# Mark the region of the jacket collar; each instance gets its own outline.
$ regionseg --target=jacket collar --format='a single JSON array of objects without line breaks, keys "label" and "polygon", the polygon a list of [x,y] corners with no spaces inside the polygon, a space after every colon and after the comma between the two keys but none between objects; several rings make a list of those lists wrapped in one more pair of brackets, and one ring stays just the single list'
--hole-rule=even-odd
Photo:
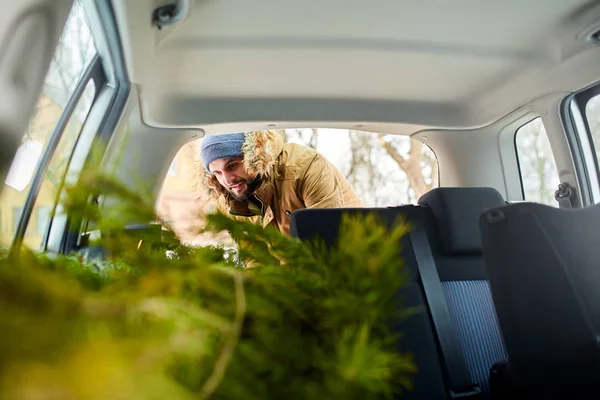
[{"label": "jacket collar", "polygon": [[228,204],[230,215],[249,217],[259,215],[266,218],[270,214],[272,215],[271,203],[273,199],[274,189],[274,184],[272,179],[266,179],[257,189],[254,194],[254,203],[250,200],[241,202],[234,199],[230,196],[228,196]]}]

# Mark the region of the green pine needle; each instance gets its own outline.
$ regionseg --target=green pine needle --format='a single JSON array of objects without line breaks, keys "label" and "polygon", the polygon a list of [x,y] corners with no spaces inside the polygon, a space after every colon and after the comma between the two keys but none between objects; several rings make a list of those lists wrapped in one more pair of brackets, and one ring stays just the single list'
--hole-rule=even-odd
[{"label": "green pine needle", "polygon": [[[344,218],[337,246],[327,250],[321,242],[307,243],[286,237],[275,230],[233,220],[222,214],[207,215],[207,229],[213,232],[227,230],[240,247],[237,260],[221,247],[196,248],[171,245],[172,253],[167,258],[164,245],[141,248],[138,239],[126,233],[123,226],[130,221],[155,221],[153,206],[136,193],[101,175],[86,173],[82,186],[69,188],[64,206],[71,216],[90,221],[103,233],[96,245],[102,245],[109,256],[103,261],[86,260],[79,255],[48,257],[24,250],[18,259],[4,258],[0,267],[0,398],[7,399],[215,399],[233,400],[262,399],[378,399],[412,389],[411,376],[417,372],[411,355],[397,352],[398,335],[393,335],[387,326],[395,318],[408,318],[411,312],[399,302],[397,292],[409,281],[399,254],[400,240],[408,228],[401,220],[389,231],[375,216]],[[91,191],[112,198],[111,206],[103,209],[89,203]],[[257,266],[251,269],[239,268],[248,262]]]}]

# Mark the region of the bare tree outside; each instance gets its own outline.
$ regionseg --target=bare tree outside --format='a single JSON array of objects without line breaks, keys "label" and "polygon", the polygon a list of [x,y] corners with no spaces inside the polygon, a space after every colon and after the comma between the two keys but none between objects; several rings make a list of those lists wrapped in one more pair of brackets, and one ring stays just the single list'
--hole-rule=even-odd
[{"label": "bare tree outside", "polygon": [[517,130],[515,140],[525,198],[525,200],[541,203],[554,206],[559,206],[554,197],[554,193],[559,183],[558,173],[554,158],[546,132],[542,122],[540,118],[537,118],[526,124]]},{"label": "bare tree outside", "polygon": [[381,184],[383,178],[382,173],[375,168],[374,158],[376,155],[377,144],[375,138],[371,135],[365,135],[361,132],[355,131],[349,131],[350,145],[350,157],[348,166],[344,172],[347,179],[359,194],[364,202],[378,204],[377,189]]},{"label": "bare tree outside", "polygon": [[288,140],[297,142],[317,150],[319,143],[319,130],[313,128],[311,129],[288,129],[284,130],[285,134],[285,140],[288,141]]},{"label": "bare tree outside", "polygon": [[[92,35],[86,20],[83,10],[77,0],[74,4],[61,37],[46,79],[43,91],[57,104],[64,108],[82,75],[96,53]],[[81,123],[91,105],[93,93],[84,93],[79,101],[80,109],[75,114]]]},{"label": "bare tree outside", "polygon": [[415,202],[420,196],[438,185],[438,172],[437,161],[431,149],[422,143],[408,137],[396,135],[384,135],[352,130],[330,129],[295,129],[287,131],[289,140],[315,148],[325,155],[347,178],[367,206],[390,206]]},{"label": "bare tree outside", "polygon": [[[38,104],[64,109],[87,67],[96,53],[92,35],[84,13],[78,1],[73,4],[72,9],[61,36],[47,75],[43,89],[43,95],[48,99],[43,103]],[[69,155],[78,136],[85,118],[90,110],[95,94],[95,87],[91,81],[83,92],[65,129],[49,170],[48,177],[55,186],[61,181],[68,162]],[[49,139],[51,132],[47,130],[44,134],[46,141]],[[48,114],[43,107],[39,105],[39,112]]]},{"label": "bare tree outside", "polygon": [[[70,14],[60,38],[42,89],[42,97],[38,103],[28,130],[24,136],[23,141],[34,139],[47,139],[48,133],[55,125],[55,121],[40,121],[37,117],[44,114],[47,107],[57,107],[63,109],[71,96],[84,71],[96,53],[94,42],[82,8],[77,0],[73,5]],[[74,116],[81,124],[91,105],[94,93],[86,90],[81,98]],[[67,128],[66,134],[70,136],[77,135],[72,126]],[[39,122],[47,122],[42,127]]]},{"label": "bare tree outside", "polygon": [[409,149],[402,154],[402,144],[397,141],[402,140],[406,144],[406,138],[394,138],[389,135],[379,135],[379,142],[386,152],[398,166],[405,173],[408,180],[411,191],[409,196],[413,201],[434,188],[438,186],[438,164],[434,154],[428,147],[418,140],[409,139]]}]

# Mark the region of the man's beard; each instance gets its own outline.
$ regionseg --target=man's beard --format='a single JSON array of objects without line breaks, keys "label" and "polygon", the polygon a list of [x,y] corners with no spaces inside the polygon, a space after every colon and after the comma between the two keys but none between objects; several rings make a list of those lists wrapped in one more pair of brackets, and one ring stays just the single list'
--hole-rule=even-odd
[{"label": "man's beard", "polygon": [[248,200],[261,183],[260,177],[254,177],[256,178],[246,180],[244,181],[246,188],[242,194],[238,195],[229,190],[228,190],[232,197],[237,201],[242,202]]}]

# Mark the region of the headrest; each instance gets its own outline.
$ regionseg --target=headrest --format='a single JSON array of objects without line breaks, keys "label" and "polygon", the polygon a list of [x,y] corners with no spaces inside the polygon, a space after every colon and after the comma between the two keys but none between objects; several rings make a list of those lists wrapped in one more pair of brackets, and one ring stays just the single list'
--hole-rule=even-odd
[{"label": "headrest", "polygon": [[479,224],[480,215],[489,209],[505,205],[505,201],[497,190],[487,187],[450,187],[434,189],[424,195],[419,199],[418,204],[430,207],[437,221],[440,234],[445,251],[449,253],[482,253],[482,245]]}]

